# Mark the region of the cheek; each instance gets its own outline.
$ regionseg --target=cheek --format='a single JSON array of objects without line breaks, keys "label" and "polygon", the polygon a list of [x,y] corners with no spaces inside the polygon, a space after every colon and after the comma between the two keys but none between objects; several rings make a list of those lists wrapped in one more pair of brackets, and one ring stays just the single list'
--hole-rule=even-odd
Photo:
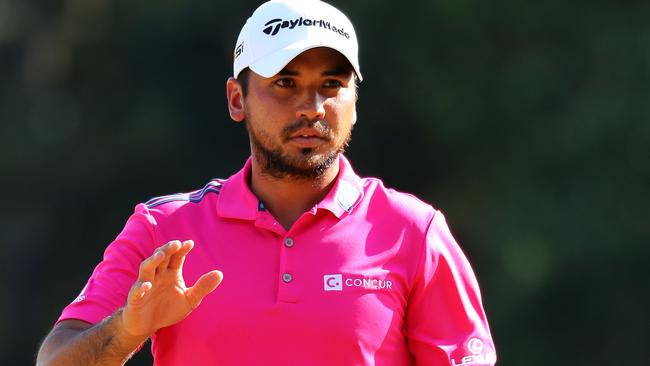
[{"label": "cheek", "polygon": [[258,130],[273,130],[282,126],[287,121],[291,120],[287,119],[286,112],[280,107],[284,104],[257,99],[253,100],[252,99],[247,103],[245,112],[247,121],[252,124],[256,125]]},{"label": "cheek", "polygon": [[326,112],[326,119],[329,123],[337,125],[330,127],[342,130],[350,129],[356,120],[356,106],[353,99],[334,99]]}]

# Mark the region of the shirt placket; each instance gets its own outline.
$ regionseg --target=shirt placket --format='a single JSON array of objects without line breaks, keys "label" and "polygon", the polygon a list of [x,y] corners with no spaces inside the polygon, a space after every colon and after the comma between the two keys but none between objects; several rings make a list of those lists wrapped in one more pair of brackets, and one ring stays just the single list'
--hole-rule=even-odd
[{"label": "shirt placket", "polygon": [[298,260],[296,251],[298,243],[295,237],[295,230],[286,231],[269,212],[265,210],[264,206],[260,202],[256,222],[256,226],[274,233],[274,244],[275,248],[279,248],[279,260],[277,277],[275,280],[277,284],[277,301],[280,303],[294,303],[298,301],[298,293],[300,284],[304,281],[296,271],[296,267],[294,264]]},{"label": "shirt placket", "polygon": [[299,244],[298,240],[290,231],[279,239],[280,251],[280,259],[278,285],[278,302],[290,303],[294,303],[298,301],[298,293],[300,284],[305,280],[301,278],[302,273],[296,273],[296,267],[292,264],[296,263],[297,257],[297,247]]}]

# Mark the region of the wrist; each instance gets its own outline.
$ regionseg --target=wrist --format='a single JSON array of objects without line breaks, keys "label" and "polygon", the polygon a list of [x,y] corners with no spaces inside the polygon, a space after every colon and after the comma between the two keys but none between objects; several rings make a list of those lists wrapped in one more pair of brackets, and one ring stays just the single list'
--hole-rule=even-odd
[{"label": "wrist", "polygon": [[143,335],[139,335],[131,333],[127,328],[124,323],[124,308],[119,308],[111,317],[111,322],[114,327],[115,331],[115,337],[117,342],[124,347],[129,349],[133,348],[134,349],[138,348],[149,338],[148,334]]}]

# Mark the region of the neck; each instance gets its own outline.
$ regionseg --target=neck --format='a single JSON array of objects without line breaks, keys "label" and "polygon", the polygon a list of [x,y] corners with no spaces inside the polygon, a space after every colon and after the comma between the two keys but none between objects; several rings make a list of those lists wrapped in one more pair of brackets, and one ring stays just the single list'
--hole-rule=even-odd
[{"label": "neck", "polygon": [[266,208],[286,230],[289,230],[301,215],[310,209],[325,197],[333,185],[339,172],[339,162],[338,158],[320,177],[311,180],[288,177],[277,178],[264,173],[259,164],[253,157],[251,176],[249,183],[252,191],[264,204]]}]

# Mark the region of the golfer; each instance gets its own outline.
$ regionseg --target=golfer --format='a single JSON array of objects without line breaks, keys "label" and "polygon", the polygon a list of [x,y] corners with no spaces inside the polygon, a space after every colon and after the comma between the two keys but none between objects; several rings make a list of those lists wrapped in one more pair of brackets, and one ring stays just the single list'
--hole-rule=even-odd
[{"label": "golfer", "polygon": [[314,0],[275,0],[262,4],[245,23],[235,44],[233,76],[225,83],[230,117],[248,129],[251,155],[240,170],[225,179],[214,179],[193,192],[158,197],[137,205],[123,229],[107,249],[81,293],[65,309],[40,348],[37,365],[124,365],[149,337],[156,366],[340,365],[494,365],[496,357],[477,282],[469,263],[449,231],[442,213],[411,195],[385,187],[380,179],[358,177],[344,153],[356,121],[357,88],[362,79],[355,30],[345,15],[327,3]]}]

